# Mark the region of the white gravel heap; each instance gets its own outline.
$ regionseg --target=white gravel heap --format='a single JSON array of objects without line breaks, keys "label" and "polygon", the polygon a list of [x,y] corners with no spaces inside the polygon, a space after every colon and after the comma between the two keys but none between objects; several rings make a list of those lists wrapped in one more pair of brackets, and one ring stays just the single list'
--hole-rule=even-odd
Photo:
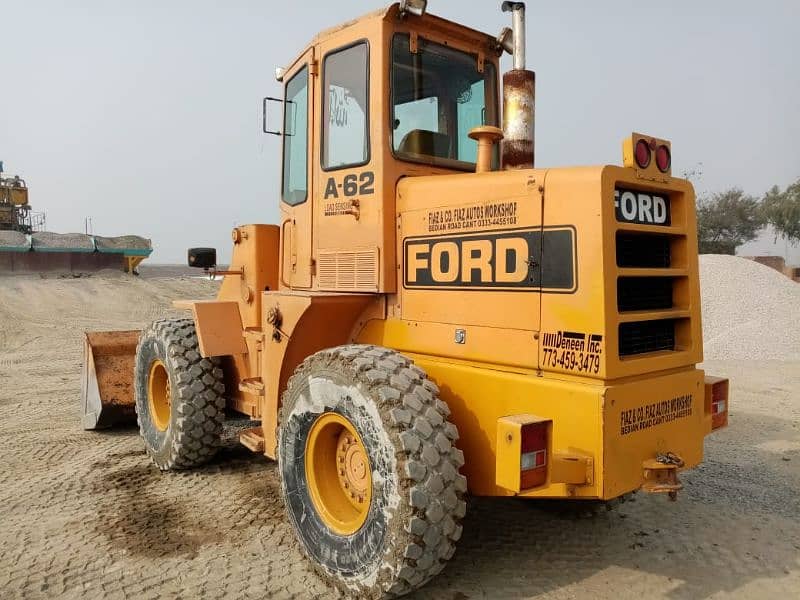
[{"label": "white gravel heap", "polygon": [[30,243],[26,235],[17,231],[7,231],[0,231],[0,248],[17,248],[30,247]]},{"label": "white gravel heap", "polygon": [[700,275],[705,359],[722,360],[730,359],[747,360],[775,359],[782,360],[800,360],[800,285],[773,269],[744,258],[725,255],[700,255]]},{"label": "white gravel heap", "polygon": [[153,248],[150,240],[137,235],[124,235],[126,236],[112,237],[94,236],[96,247],[100,250],[110,250],[133,249],[145,250]]},{"label": "white gravel heap", "polygon": [[63,234],[51,232],[37,232],[32,234],[32,244],[35,251],[37,248],[48,249],[81,250],[94,251],[94,244],[91,237],[87,235],[78,233],[67,233]]}]

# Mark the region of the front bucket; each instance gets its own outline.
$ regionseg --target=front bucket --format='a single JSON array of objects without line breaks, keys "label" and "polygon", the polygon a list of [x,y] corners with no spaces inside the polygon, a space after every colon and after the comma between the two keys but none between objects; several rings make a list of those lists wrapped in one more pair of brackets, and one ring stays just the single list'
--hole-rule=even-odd
[{"label": "front bucket", "polygon": [[115,425],[135,422],[134,377],[134,368],[136,349],[140,331],[86,332],[84,347],[84,360],[82,376],[82,385],[83,427],[88,430],[109,428]]}]

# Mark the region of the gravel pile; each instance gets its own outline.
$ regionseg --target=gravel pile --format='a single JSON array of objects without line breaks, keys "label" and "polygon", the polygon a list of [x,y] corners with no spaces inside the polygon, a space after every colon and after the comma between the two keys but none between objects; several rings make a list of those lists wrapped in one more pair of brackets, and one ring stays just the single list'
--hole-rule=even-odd
[{"label": "gravel pile", "polygon": [[13,249],[30,248],[30,243],[26,235],[17,231],[0,231],[0,248]]},{"label": "gravel pile", "polygon": [[34,250],[39,249],[55,249],[93,251],[95,247],[90,236],[84,234],[72,233],[61,234],[50,232],[38,232],[31,235]]},{"label": "gravel pile", "polygon": [[730,359],[747,360],[773,359],[786,360],[800,360],[800,285],[774,270],[751,260],[727,255],[700,255],[700,273],[705,359],[724,360]]},{"label": "gravel pile", "polygon": [[124,235],[126,236],[110,237],[94,236],[96,246],[100,251],[105,250],[119,250],[128,249],[147,250],[152,248],[151,240],[135,235]]}]

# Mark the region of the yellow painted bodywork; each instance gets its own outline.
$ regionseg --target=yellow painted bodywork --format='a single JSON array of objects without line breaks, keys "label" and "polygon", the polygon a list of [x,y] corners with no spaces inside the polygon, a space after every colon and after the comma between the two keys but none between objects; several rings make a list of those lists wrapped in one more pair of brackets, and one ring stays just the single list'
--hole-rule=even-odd
[{"label": "yellow painted bodywork", "polygon": [[[702,459],[702,439],[710,431],[702,385],[703,373],[694,367],[702,358],[699,296],[693,190],[687,181],[672,179],[666,184],[640,180],[632,169],[609,167],[543,169],[406,179],[397,187],[401,234],[397,247],[400,254],[405,240],[434,235],[462,234],[467,237],[488,232],[567,226],[574,228],[574,285],[563,290],[513,291],[475,287],[460,290],[449,287],[409,288],[401,272],[398,299],[399,309],[391,319],[370,321],[355,339],[393,348],[409,355],[438,382],[461,434],[460,444],[467,458],[464,468],[472,494],[485,495],[519,494],[532,496],[612,498],[639,488],[643,480],[643,462],[664,451],[679,454],[690,467]],[[499,418],[526,413],[552,420],[552,456],[591,459],[590,476],[582,483],[576,483],[578,467],[554,460],[548,485],[524,492],[497,483],[508,480],[499,469],[496,443]],[[670,236],[672,266],[659,272],[676,278],[673,309],[621,314],[616,307],[617,277],[628,275],[653,275],[655,271],[617,268],[615,243],[617,231],[655,232]],[[618,328],[621,322],[666,318],[678,318],[676,349],[619,358]],[[673,219],[668,227],[616,222],[613,202],[615,186],[670,194]],[[596,371],[587,372],[548,363],[542,338],[565,329],[602,337]],[[431,214],[467,209],[517,201],[514,223],[452,225],[443,233],[431,232]],[[636,410],[690,395],[692,400],[681,400],[681,418],[621,434],[621,410]],[[456,343],[456,331],[461,331],[461,343]],[[404,269],[415,268],[408,260]]]},{"label": "yellow painted bodywork", "polygon": [[28,205],[28,189],[20,185],[14,185],[12,180],[7,180],[10,184],[0,187],[0,203],[4,203],[15,206],[23,206]]},{"label": "yellow painted bodywork", "polygon": [[15,178],[4,178],[0,176],[0,230],[5,229],[9,229],[15,226],[19,217],[19,210],[28,207],[28,190],[23,181]]},{"label": "yellow painted bodywork", "polygon": [[140,256],[124,255],[124,271],[127,273],[135,273],[138,266],[144,261],[146,257]]},{"label": "yellow painted bodywork", "polygon": [[[586,497],[610,499],[639,488],[643,480],[642,462],[666,451],[680,455],[689,468],[702,460],[703,439],[711,430],[709,417],[704,408],[703,372],[692,367],[659,376],[646,375],[614,384],[566,379],[536,370],[523,371],[505,366],[416,354],[406,351],[439,385],[442,399],[446,401],[452,412],[451,419],[459,428],[459,445],[466,457],[464,469],[471,493],[478,495],[514,495],[518,490],[498,484],[505,479],[497,472],[497,421],[509,415],[530,414],[552,420],[552,459],[549,484],[519,495],[541,497]],[[692,394],[690,416],[622,435],[620,429],[620,411],[638,408]],[[371,321],[357,341],[393,347],[392,322]],[[590,468],[584,485],[576,485],[571,465],[557,462],[560,454],[561,460],[580,459]],[[519,455],[507,464],[505,482],[519,464]]]},{"label": "yellow painted bodywork", "polygon": [[[396,263],[397,216],[395,191],[397,182],[406,177],[452,173],[452,169],[398,160],[392,153],[390,120],[391,38],[396,33],[408,33],[417,37],[478,55],[479,62],[491,63],[499,73],[499,56],[495,49],[494,36],[470,29],[428,13],[422,18],[410,15],[400,19],[397,3],[321,33],[286,69],[282,81],[287,82],[304,67],[309,69],[310,122],[308,130],[308,200],[295,206],[280,202],[281,218],[282,286],[294,289],[309,289],[339,292],[370,292],[393,293],[397,290]],[[325,170],[321,167],[323,75],[325,56],[361,40],[368,44],[369,68],[369,120],[370,154],[368,162],[362,166]],[[329,178],[341,184],[347,175],[359,179],[367,172],[374,173],[374,194],[325,198]],[[341,271],[349,268],[351,259],[369,265],[372,277],[341,277]],[[349,213],[336,214],[339,203],[352,203]],[[487,124],[498,120],[496,114],[487,114]],[[496,102],[490,111],[496,111]]]},{"label": "yellow painted bodywork", "polygon": [[[309,69],[308,199],[295,207],[281,202],[281,225],[237,227],[231,270],[243,269],[243,274],[226,275],[218,299],[238,306],[245,350],[227,355],[225,369],[231,407],[261,420],[265,455],[275,458],[275,433],[281,396],[294,369],[313,352],[347,343],[377,344],[411,357],[436,382],[458,428],[470,493],[481,495],[609,499],[639,488],[644,480],[644,464],[663,452],[679,453],[688,468],[702,460],[703,437],[711,431],[701,371],[702,351],[694,193],[690,182],[661,174],[655,178],[632,167],[604,166],[471,173],[399,160],[391,153],[390,40],[395,32],[411,32],[413,39],[427,39],[478,54],[478,64],[498,64],[493,37],[430,15],[400,19],[395,6],[320,34],[286,69],[284,83],[305,67]],[[326,54],[363,39],[369,43],[370,159],[364,166],[327,171],[321,168],[322,68]],[[520,458],[497,447],[499,421],[518,414],[552,420],[547,484],[522,491],[511,483]],[[672,309],[621,314],[617,308],[617,278],[665,276],[675,278]],[[667,269],[635,269],[616,266],[616,235],[630,232],[655,233],[668,237],[672,262]],[[676,349],[620,358],[619,329],[624,322],[676,319]],[[672,213],[669,226],[618,223],[614,208],[615,187],[669,196]],[[358,198],[353,211],[331,215],[324,194],[329,177],[359,176],[373,171],[375,194]],[[577,360],[554,360],[551,344],[564,330],[585,336]],[[236,337],[206,330],[230,327],[231,319],[197,319],[201,339]],[[545,278],[536,269],[553,256],[570,276]],[[539,258],[520,245],[520,236],[541,240]],[[552,233],[566,245],[555,251],[542,240]],[[526,260],[508,267],[508,253],[526,253]],[[522,285],[527,270],[540,280],[537,285]],[[484,286],[462,284],[477,271]],[[460,252],[458,265],[440,258]]]},{"label": "yellow painted bodywork", "polygon": [[203,356],[228,356],[243,355],[247,353],[247,346],[242,332],[243,328],[239,302],[219,300],[210,301],[180,302],[173,303],[178,308],[187,308],[191,309],[196,328],[199,349]]},{"label": "yellow painted bodywork", "polygon": [[[262,300],[264,292],[278,289],[280,233],[278,225],[258,225],[237,226],[232,231],[233,251],[229,271],[242,273],[224,276],[217,299],[230,307],[215,315],[213,307],[203,305],[201,309],[209,318],[196,321],[199,340],[215,340],[224,350],[210,351],[203,356],[225,356],[226,387],[231,407],[253,418],[260,418],[263,393],[256,388],[240,385],[243,381],[258,378],[260,371],[259,358],[263,347],[262,320]],[[225,352],[224,348],[237,347],[245,352]],[[238,309],[238,316],[231,313],[230,304],[235,304]],[[238,330],[233,324],[238,320],[240,324]]]},{"label": "yellow painted bodywork", "polygon": [[[318,351],[345,343],[352,339],[352,330],[362,328],[366,318],[375,317],[382,319],[385,315],[385,301],[382,296],[363,294],[328,294],[316,292],[288,290],[264,294],[263,303],[265,331],[262,335],[262,343],[257,355],[256,376],[264,382],[263,408],[260,412],[265,443],[265,455],[276,459],[276,439],[277,415],[280,405],[280,398],[292,374],[305,358]],[[270,315],[278,315],[278,320],[272,319]]]}]

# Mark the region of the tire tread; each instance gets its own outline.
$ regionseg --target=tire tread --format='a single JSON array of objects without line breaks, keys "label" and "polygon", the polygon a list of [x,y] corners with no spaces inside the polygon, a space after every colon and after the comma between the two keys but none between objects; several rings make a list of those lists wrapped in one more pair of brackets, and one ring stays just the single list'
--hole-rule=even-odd
[{"label": "tire tread", "polygon": [[[145,442],[147,452],[161,471],[186,469],[199,466],[211,460],[218,450],[225,417],[225,406],[223,374],[218,358],[203,358],[199,352],[199,346],[193,319],[161,319],[153,322],[142,334],[142,338],[155,337],[163,343],[165,350],[165,366],[172,375],[172,403],[177,415],[171,422],[170,448],[165,456],[158,453]],[[137,394],[137,422],[143,437],[142,413],[147,411],[141,405],[148,401]],[[136,374],[146,373],[147,367],[139,364],[140,357],[137,351]]]},{"label": "tire tread", "polygon": [[[305,359],[288,381],[287,391],[320,369],[332,368],[348,370],[376,401],[384,425],[395,440],[398,476],[411,513],[402,525],[402,547],[393,548],[393,565],[381,565],[381,571],[390,570],[395,573],[393,579],[385,580],[381,590],[362,590],[369,597],[395,597],[404,595],[423,585],[442,570],[455,551],[455,546],[461,535],[461,522],[466,510],[465,494],[467,487],[466,478],[458,471],[463,464],[463,453],[453,445],[458,438],[457,426],[448,420],[450,409],[438,396],[439,387],[408,358],[392,350],[375,346],[354,344],[336,347],[319,352]],[[316,570],[332,583],[347,593],[354,592],[335,576],[315,564]],[[285,405],[280,409],[279,428],[288,416]]]}]

